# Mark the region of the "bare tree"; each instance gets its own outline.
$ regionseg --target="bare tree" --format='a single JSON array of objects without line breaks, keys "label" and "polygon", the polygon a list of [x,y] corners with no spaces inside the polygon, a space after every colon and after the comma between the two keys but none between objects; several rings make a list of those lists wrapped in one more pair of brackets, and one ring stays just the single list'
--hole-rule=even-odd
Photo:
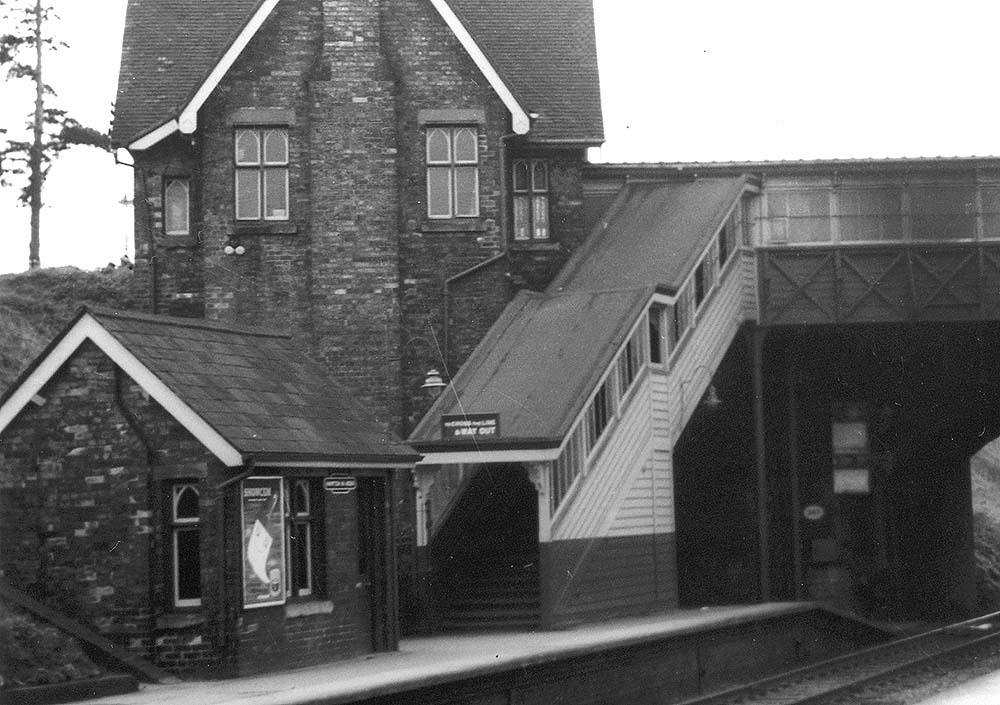
[{"label": "bare tree", "polygon": [[30,141],[7,139],[7,130],[0,130],[0,186],[14,185],[11,177],[27,175],[27,183],[22,189],[20,200],[28,205],[31,211],[30,224],[29,269],[40,267],[40,217],[42,205],[42,188],[53,159],[58,153],[75,144],[83,144],[110,150],[110,141],[107,134],[82,125],[62,110],[46,105],[46,98],[55,97],[55,92],[43,79],[43,60],[47,53],[67,46],[46,32],[48,22],[56,17],[52,7],[41,0],[9,0],[1,18],[13,31],[0,37],[0,67],[6,68],[8,80],[28,79],[34,85],[34,104],[27,123],[31,131]]}]

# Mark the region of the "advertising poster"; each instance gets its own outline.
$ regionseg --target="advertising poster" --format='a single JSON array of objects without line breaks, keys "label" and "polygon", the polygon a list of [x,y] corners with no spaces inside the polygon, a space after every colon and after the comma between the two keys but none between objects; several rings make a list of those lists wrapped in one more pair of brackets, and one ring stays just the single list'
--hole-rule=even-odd
[{"label": "advertising poster", "polygon": [[246,608],[283,604],[285,600],[284,584],[285,548],[282,485],[281,477],[251,477],[244,480],[241,487],[241,503],[243,550],[243,601]]}]

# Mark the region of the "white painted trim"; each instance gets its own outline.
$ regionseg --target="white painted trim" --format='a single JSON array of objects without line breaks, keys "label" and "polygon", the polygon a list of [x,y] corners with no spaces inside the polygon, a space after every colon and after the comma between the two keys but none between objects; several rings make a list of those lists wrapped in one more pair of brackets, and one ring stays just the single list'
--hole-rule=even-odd
[{"label": "white painted trim", "polygon": [[338,461],[334,462],[328,461],[275,461],[265,460],[260,462],[259,468],[299,468],[352,469],[411,469],[415,462],[404,462],[400,461],[380,463],[376,462],[344,462]]},{"label": "white painted trim", "polygon": [[513,463],[550,461],[558,458],[559,448],[546,448],[544,449],[488,450],[480,451],[471,450],[450,452],[427,452],[417,465],[439,465],[469,463]]},{"label": "white painted trim", "polygon": [[150,148],[179,130],[179,125],[177,119],[171,119],[146,135],[134,141],[127,146],[129,150],[141,151]]},{"label": "white painted trim", "polygon": [[181,132],[187,134],[193,133],[197,127],[197,112],[215,89],[268,17],[280,0],[265,0],[222,57],[183,109],[177,121]]},{"label": "white painted trim", "polygon": [[500,76],[464,25],[445,0],[431,0],[431,3],[458,39],[501,100],[511,113],[513,131],[517,134],[527,134],[530,129],[530,117],[514,96],[513,93],[503,81]]},{"label": "white painted trim", "polygon": [[200,442],[228,467],[237,467],[243,465],[243,458],[240,452],[198,415],[89,314],[85,314],[64,336],[0,409],[0,433],[4,430],[30,401],[59,370],[84,341],[88,339],[94,343]]}]

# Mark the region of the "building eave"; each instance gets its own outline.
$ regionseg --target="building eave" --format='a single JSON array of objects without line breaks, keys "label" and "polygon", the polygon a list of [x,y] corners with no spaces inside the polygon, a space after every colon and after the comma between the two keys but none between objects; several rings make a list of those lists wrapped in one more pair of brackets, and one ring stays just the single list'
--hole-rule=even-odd
[{"label": "building eave", "polygon": [[86,340],[92,342],[227,467],[240,467],[244,461],[243,454],[221,435],[143,364],[92,316],[86,312],[79,316],[64,334],[38,359],[13,388],[0,407],[0,435],[10,425]]},{"label": "building eave", "polygon": [[520,103],[509,86],[501,77],[498,71],[446,0],[431,0],[431,3],[459,41],[511,114],[513,132],[520,135],[527,134],[532,126],[529,113]]},{"label": "building eave", "polygon": [[198,124],[197,113],[211,95],[281,0],[263,0],[249,20],[217,62],[208,73],[176,115],[171,116],[169,120],[145,135],[129,143],[129,150],[141,150],[148,149],[174,133],[191,134],[195,132]]}]

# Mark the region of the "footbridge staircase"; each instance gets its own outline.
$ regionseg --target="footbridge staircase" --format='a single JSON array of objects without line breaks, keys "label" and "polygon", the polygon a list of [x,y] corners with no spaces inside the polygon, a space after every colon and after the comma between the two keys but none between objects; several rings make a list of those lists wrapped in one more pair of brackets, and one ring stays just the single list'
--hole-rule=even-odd
[{"label": "footbridge staircase", "polygon": [[[491,525],[487,497],[471,498],[482,474],[528,477],[536,492],[523,508],[536,520],[537,540],[510,553],[538,557],[515,602],[538,605],[538,623],[547,626],[677,604],[672,453],[683,428],[702,403],[714,398],[713,375],[736,336],[757,314],[756,264],[748,215],[757,190],[752,180],[739,177],[674,184],[634,184],[627,187],[587,241],[544,294],[522,293],[511,304],[410,439],[426,456],[417,473],[420,542],[439,567],[443,555],[460,555],[455,537],[476,535],[481,554],[489,554],[490,536],[477,533],[471,525]],[[441,438],[442,418],[496,416],[499,435],[471,441]],[[484,604],[505,580],[494,570],[480,594]],[[443,599],[442,623],[454,622],[455,614]],[[475,580],[467,580],[458,589],[466,599]],[[495,509],[508,519],[517,513],[509,506]],[[455,578],[438,578],[448,585],[445,593],[456,590]],[[489,622],[488,609],[476,616]],[[493,621],[504,622],[501,609]]]}]

